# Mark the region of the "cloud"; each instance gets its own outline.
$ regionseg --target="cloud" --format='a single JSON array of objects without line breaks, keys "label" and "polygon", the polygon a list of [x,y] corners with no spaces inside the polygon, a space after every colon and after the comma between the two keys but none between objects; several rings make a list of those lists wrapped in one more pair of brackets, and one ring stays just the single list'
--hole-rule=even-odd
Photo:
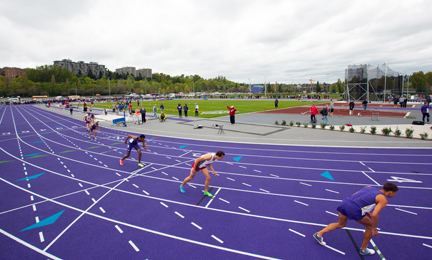
[{"label": "cloud", "polygon": [[138,68],[152,68],[154,72],[160,72],[172,75],[184,75],[198,74],[206,78],[222,75],[233,81],[259,83],[266,82],[307,83],[310,76],[322,82],[328,81],[333,82],[344,77],[344,70],[348,65],[368,63],[372,66],[387,61],[392,69],[409,73],[421,70],[432,71],[431,32],[432,18],[427,11],[432,9],[432,2],[428,1],[298,1],[260,1],[256,0],[244,1],[211,0],[207,1],[188,0],[132,1],[95,0],[91,1],[28,1],[19,0],[4,2],[0,11],[0,21],[3,31],[0,37],[0,66],[33,67],[51,63],[55,60],[69,58],[75,61],[94,61],[104,65],[111,70],[125,66],[134,66]]}]

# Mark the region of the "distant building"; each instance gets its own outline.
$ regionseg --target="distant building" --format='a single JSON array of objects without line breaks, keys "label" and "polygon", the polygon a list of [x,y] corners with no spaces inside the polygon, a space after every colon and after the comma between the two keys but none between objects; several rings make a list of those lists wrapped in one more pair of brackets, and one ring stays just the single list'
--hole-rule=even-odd
[{"label": "distant building", "polygon": [[104,75],[106,70],[105,65],[100,65],[96,62],[85,63],[84,61],[73,62],[72,60],[68,59],[64,59],[60,61],[54,61],[54,65],[63,68],[67,69],[72,72],[75,72],[76,75],[81,75],[85,74],[88,75],[90,70],[91,70],[93,74],[98,78],[100,74]]},{"label": "distant building", "polygon": [[5,67],[2,69],[0,69],[0,75],[6,76],[7,78],[12,79],[22,76],[27,74],[27,70],[26,69]]},{"label": "distant building", "polygon": [[116,69],[116,73],[123,75],[131,75],[135,77],[144,77],[151,81],[152,78],[152,69],[147,69],[147,68],[135,70],[137,69],[134,67],[121,67],[123,68]]}]

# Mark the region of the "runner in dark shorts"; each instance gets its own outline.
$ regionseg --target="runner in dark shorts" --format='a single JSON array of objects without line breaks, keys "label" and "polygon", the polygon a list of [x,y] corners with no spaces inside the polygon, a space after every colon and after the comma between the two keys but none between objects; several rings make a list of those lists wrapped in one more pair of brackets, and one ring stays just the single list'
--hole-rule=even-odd
[{"label": "runner in dark shorts", "polygon": [[148,149],[147,145],[146,147],[145,144],[145,135],[141,134],[139,138],[137,136],[129,135],[127,137],[124,143],[128,145],[127,152],[127,154],[121,159],[120,160],[120,165],[123,165],[123,160],[129,157],[132,149],[136,149],[138,153],[138,166],[142,167],[144,166],[141,162],[141,157],[142,155],[141,150],[138,144],[138,142],[142,142],[143,143],[143,147],[144,149]]},{"label": "runner in dark shorts", "polygon": [[[93,132],[94,132],[95,141],[97,139],[96,136],[97,133],[99,134],[100,132],[99,122],[97,120],[97,122],[92,124],[90,128],[90,132],[89,137],[90,139]],[[98,130],[96,134],[96,127]]]}]

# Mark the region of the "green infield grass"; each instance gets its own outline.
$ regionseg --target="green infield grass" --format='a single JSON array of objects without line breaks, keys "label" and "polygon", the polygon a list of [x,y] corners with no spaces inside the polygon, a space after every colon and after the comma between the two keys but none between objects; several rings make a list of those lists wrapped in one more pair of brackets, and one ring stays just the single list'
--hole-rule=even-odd
[{"label": "green infield grass", "polygon": [[[186,103],[189,108],[188,116],[195,116],[195,102],[199,107],[199,116],[205,118],[211,118],[229,115],[227,106],[234,106],[237,110],[236,114],[255,112],[275,109],[274,100],[236,100],[224,99],[192,100],[185,99],[183,100],[172,100],[156,101],[150,100],[144,101],[140,101],[140,107],[138,107],[136,101],[132,101],[133,109],[139,109],[143,104],[148,114],[153,114],[153,107],[155,103],[158,110],[158,115],[160,112],[160,105],[163,104],[165,108],[165,113],[169,115],[178,115],[177,107],[180,102],[183,108]],[[314,102],[296,101],[279,101],[278,105],[279,109],[293,107],[315,104],[324,102]],[[95,103],[94,107],[105,108],[110,111],[112,111],[112,103]]]}]

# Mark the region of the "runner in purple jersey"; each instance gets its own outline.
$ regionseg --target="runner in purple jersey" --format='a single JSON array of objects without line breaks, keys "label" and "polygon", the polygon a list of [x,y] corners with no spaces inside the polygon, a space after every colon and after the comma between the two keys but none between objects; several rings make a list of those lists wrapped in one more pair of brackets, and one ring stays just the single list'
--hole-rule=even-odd
[{"label": "runner in purple jersey", "polygon": [[132,149],[133,148],[137,150],[139,156],[138,157],[139,162],[138,163],[139,166],[141,167],[145,166],[141,163],[141,157],[142,155],[141,150],[138,144],[138,142],[142,142],[143,143],[143,147],[144,149],[148,149],[147,145],[146,147],[145,144],[145,135],[141,134],[139,138],[137,136],[129,135],[127,137],[124,143],[128,145],[127,152],[127,154],[121,159],[120,160],[120,165],[123,165],[123,160],[129,157]]}]

